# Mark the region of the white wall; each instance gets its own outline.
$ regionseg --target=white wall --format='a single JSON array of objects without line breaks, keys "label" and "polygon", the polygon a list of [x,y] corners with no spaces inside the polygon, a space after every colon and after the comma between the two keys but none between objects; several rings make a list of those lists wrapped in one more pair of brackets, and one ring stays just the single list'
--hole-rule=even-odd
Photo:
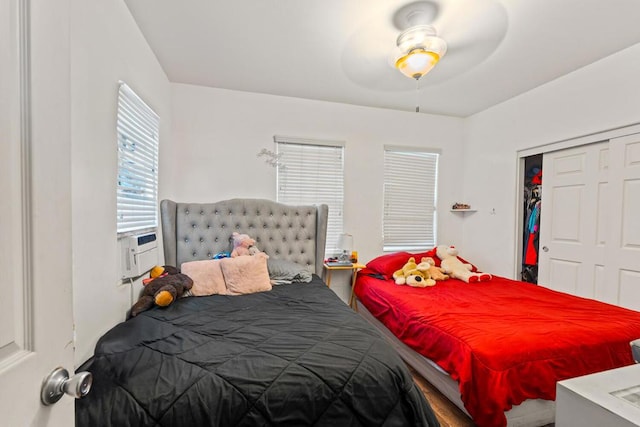
[{"label": "white wall", "polygon": [[[515,216],[516,198],[517,151],[622,126],[640,122],[640,43],[467,119],[464,148],[465,158],[463,173],[466,200],[470,200],[480,211],[465,218],[463,229],[464,243],[460,250],[461,255],[475,262],[481,269],[513,278],[516,260],[516,222],[521,220]],[[495,215],[490,214],[495,207]]]},{"label": "white wall", "polygon": [[[76,329],[76,364],[88,359],[99,336],[123,319],[131,303],[131,288],[119,282],[115,216],[116,203],[114,185],[116,169],[115,130],[117,81],[123,79],[132,86],[161,116],[160,198],[204,202],[236,197],[275,198],[275,170],[255,156],[263,148],[272,149],[274,134],[346,141],[345,229],[353,234],[362,262],[381,253],[382,181],[383,149],[384,144],[440,148],[443,154],[440,165],[438,242],[458,244],[462,254],[485,270],[506,276],[513,275],[515,259],[516,151],[522,149],[638,121],[640,108],[640,44],[465,120],[448,117],[410,113],[169,83],[167,78],[130,15],[123,1],[107,2],[72,0],[71,35],[72,238],[74,310]],[[449,206],[456,201],[468,202],[480,211],[463,217],[449,212]]]},{"label": "white wall", "polygon": [[161,116],[161,144],[167,144],[170,139],[170,86],[166,76],[122,0],[103,2],[99,1],[71,0],[71,65],[72,220],[74,317],[76,328],[76,366],[91,356],[97,339],[106,331],[125,318],[125,314],[131,305],[131,286],[119,281],[119,255],[116,237],[116,194],[115,189],[117,165],[116,126],[118,80],[124,80]]},{"label": "white wall", "polygon": [[263,148],[274,149],[273,135],[281,135],[345,141],[345,208],[344,229],[352,234],[361,261],[366,261],[382,252],[382,195],[383,145],[396,145],[438,148],[442,150],[440,169],[439,237],[441,241],[461,241],[461,219],[447,211],[451,204],[462,197],[460,168],[462,132],[462,119],[363,107],[177,84],[172,84],[172,142],[164,148],[160,174],[161,197],[183,202],[208,202],[237,197],[276,198],[276,171],[255,155]]}]

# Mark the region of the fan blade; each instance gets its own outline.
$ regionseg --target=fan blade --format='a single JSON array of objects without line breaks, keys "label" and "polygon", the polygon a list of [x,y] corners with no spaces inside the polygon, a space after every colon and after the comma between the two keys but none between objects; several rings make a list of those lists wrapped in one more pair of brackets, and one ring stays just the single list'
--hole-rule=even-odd
[{"label": "fan blade", "polygon": [[504,6],[496,0],[459,0],[446,2],[442,0],[423,0],[410,3],[397,10],[389,20],[378,19],[368,21],[349,38],[342,53],[341,61],[344,72],[351,81],[363,87],[383,91],[407,91],[415,89],[415,81],[407,78],[395,69],[393,53],[396,48],[395,42],[399,34],[397,26],[405,26],[412,22],[412,17],[403,18],[402,14],[418,14],[420,18],[434,15],[434,20],[431,24],[436,28],[438,35],[447,42],[447,52],[433,70],[426,76],[420,79],[420,86],[424,87],[436,85],[466,72],[485,60],[497,49],[506,34],[507,24],[507,15]]},{"label": "fan blade", "polygon": [[344,72],[351,81],[366,88],[384,91],[409,90],[416,87],[413,83],[394,68],[394,60],[393,53],[396,48],[395,42],[398,34],[394,28],[385,23],[369,24],[354,33],[348,40],[342,53],[341,61]]},{"label": "fan blade", "polygon": [[444,39],[449,46],[453,47],[457,45],[471,43],[478,44],[480,49],[486,50],[497,47],[505,36],[508,22],[507,14],[503,5],[492,0],[476,0],[472,1],[462,1],[449,3],[444,7],[438,18],[432,25],[438,30],[438,35]]},{"label": "fan blade", "polygon": [[508,24],[506,10],[501,4],[492,0],[455,1],[443,5],[439,17],[433,24],[438,31],[439,36],[447,42],[447,52],[429,76],[429,85],[437,84],[462,74],[486,60],[498,47],[504,38]]}]

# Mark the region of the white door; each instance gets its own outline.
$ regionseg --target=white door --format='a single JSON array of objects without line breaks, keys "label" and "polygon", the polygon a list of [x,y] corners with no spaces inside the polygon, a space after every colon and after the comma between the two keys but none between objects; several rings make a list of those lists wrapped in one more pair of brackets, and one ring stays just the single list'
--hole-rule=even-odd
[{"label": "white door", "polygon": [[544,154],[543,161],[542,194],[539,251],[539,284],[560,291],[584,297],[594,298],[603,292],[605,255],[604,250],[607,232],[608,193],[607,189],[608,159],[608,142],[602,142]]},{"label": "white door", "polygon": [[65,1],[45,2],[31,2],[27,0],[0,0],[0,273],[0,424],[7,426],[73,426],[73,398],[65,397],[55,405],[45,406],[39,401],[42,378],[59,365],[73,372],[73,337],[71,275],[70,94],[69,90],[68,5]]},{"label": "white door", "polygon": [[610,140],[610,158],[612,167],[609,174],[609,204],[611,211],[609,224],[610,228],[606,262],[606,280],[609,285],[602,294],[602,300],[636,310],[640,310],[640,134],[636,134]]}]

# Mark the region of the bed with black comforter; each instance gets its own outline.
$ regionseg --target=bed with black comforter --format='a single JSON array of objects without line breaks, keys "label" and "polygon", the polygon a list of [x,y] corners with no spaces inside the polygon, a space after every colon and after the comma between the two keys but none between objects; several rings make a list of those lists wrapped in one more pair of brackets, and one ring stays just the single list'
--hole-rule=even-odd
[{"label": "bed with black comforter", "polygon": [[154,308],[114,327],[99,340],[93,358],[83,367],[94,374],[92,391],[76,403],[77,426],[419,426],[438,426],[437,419],[401,360],[376,330],[345,305],[315,274],[312,283],[273,286],[271,291],[239,296],[218,295],[182,298],[167,308]]}]

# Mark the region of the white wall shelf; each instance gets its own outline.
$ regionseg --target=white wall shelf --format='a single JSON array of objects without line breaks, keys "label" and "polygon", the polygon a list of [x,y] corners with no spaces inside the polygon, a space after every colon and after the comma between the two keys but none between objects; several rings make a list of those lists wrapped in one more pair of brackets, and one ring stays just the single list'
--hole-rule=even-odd
[{"label": "white wall shelf", "polygon": [[478,210],[476,209],[450,209],[451,212],[475,212]]}]

